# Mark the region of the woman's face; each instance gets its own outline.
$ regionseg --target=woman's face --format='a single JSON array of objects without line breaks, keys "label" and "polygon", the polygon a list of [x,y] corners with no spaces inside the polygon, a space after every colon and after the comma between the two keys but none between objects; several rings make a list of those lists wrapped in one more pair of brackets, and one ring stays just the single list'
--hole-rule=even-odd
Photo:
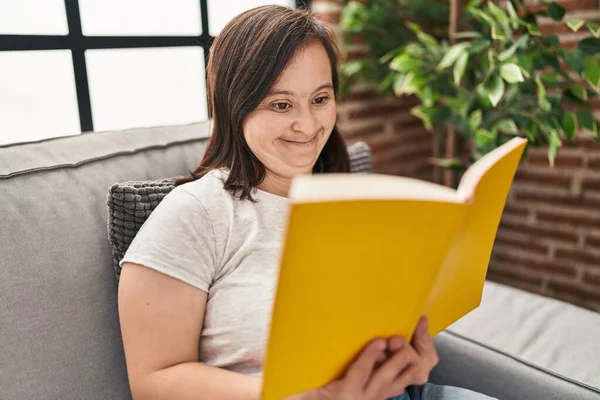
[{"label": "woman's face", "polygon": [[320,41],[307,46],[298,52],[276,82],[271,91],[254,112],[249,115],[244,123],[244,136],[252,152],[266,168],[267,178],[290,179],[297,175],[310,173],[336,122],[336,109],[329,57]]}]

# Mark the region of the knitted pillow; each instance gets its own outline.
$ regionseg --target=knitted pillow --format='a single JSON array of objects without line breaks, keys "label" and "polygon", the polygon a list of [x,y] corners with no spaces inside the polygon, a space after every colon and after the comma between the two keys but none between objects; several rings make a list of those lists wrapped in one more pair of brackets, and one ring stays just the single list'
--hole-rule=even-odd
[{"label": "knitted pillow", "polygon": [[[173,178],[147,181],[129,181],[115,184],[110,187],[107,198],[108,214],[108,232],[109,240],[112,246],[113,266],[116,279],[118,284],[121,270],[120,263],[133,239],[147,218],[161,201],[174,187]],[[372,164],[370,148],[365,142],[357,142],[347,147],[350,157],[350,168],[352,173],[370,173],[372,169]]]}]

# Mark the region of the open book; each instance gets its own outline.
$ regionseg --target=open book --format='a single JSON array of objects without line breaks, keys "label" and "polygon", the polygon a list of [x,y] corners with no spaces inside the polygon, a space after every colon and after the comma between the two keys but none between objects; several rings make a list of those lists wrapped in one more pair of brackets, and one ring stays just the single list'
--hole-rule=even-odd
[{"label": "open book", "polygon": [[420,315],[428,316],[430,333],[434,336],[460,318],[479,306],[489,261],[499,223],[512,182],[527,141],[516,137],[478,160],[464,173],[457,190],[431,183],[408,178],[378,175],[329,174],[298,177],[294,180],[290,192],[290,211],[274,303],[263,378],[263,400],[276,400],[323,385],[340,376],[367,342],[376,337],[402,336],[410,341]]}]

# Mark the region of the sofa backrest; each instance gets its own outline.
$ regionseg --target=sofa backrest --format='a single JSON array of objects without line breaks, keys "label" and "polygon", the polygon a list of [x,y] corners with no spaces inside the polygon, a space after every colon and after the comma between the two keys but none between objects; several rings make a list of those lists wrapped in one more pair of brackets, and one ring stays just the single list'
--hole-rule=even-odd
[{"label": "sofa backrest", "polygon": [[130,399],[117,313],[117,294],[107,229],[107,193],[112,184],[130,180],[150,180],[183,175],[200,161],[209,133],[208,122],[185,126],[153,128],[88,134],[0,148],[0,399],[42,399],[81,400]]}]

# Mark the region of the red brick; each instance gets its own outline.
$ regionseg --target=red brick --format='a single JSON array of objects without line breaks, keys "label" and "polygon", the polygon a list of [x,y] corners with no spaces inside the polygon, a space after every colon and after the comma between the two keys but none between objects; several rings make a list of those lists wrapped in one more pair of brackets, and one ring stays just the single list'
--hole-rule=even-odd
[{"label": "red brick", "polygon": [[530,165],[543,166],[548,167],[549,170],[556,170],[557,167],[566,168],[577,168],[582,167],[583,163],[583,156],[580,154],[571,154],[563,152],[559,153],[554,163],[554,169],[551,168],[548,157],[547,150],[543,151],[535,151],[530,152],[527,156],[526,162]]},{"label": "red brick", "polygon": [[380,105],[370,107],[348,113],[351,119],[370,118],[375,117],[388,116],[393,115],[397,113],[400,107],[398,105],[388,104]]},{"label": "red brick", "polygon": [[565,281],[553,279],[550,279],[547,284],[547,288],[550,293],[558,294],[562,294],[573,295],[585,300],[600,301],[600,286],[596,287],[570,281]]},{"label": "red brick", "polygon": [[594,236],[588,235],[586,239],[585,244],[587,246],[598,247],[596,248],[600,249],[600,236]]},{"label": "red brick", "polygon": [[556,250],[555,256],[558,261],[563,261],[568,262],[588,264],[600,268],[600,253],[595,253],[585,249],[564,249],[560,248]]},{"label": "red brick", "polygon": [[517,215],[521,217],[525,217],[529,215],[530,211],[530,209],[515,202],[510,202],[510,201],[505,204],[504,211],[504,213],[508,213],[512,215]]},{"label": "red brick", "polygon": [[528,240],[538,240],[541,238],[547,238],[562,241],[569,243],[576,244],[578,240],[578,236],[575,232],[567,231],[560,227],[552,227],[536,225],[529,225],[524,222],[509,221],[501,220],[501,227],[507,229],[517,231],[528,236]]},{"label": "red brick", "polygon": [[582,189],[585,191],[599,191],[600,189],[600,178],[596,178],[586,177],[582,182]]},{"label": "red brick", "polygon": [[369,145],[373,154],[376,155],[380,155],[385,154],[390,151],[398,147],[399,147],[399,141],[397,137],[391,135],[381,134],[367,139]]},{"label": "red brick", "polygon": [[585,283],[591,285],[600,286],[600,272],[592,272],[586,271],[583,279]]},{"label": "red brick", "polygon": [[378,98],[377,94],[375,90],[360,90],[362,91],[357,91],[346,94],[341,100],[341,104],[347,101],[364,101],[378,99]]},{"label": "red brick", "polygon": [[520,268],[539,273],[549,273],[552,275],[558,275],[568,277],[576,277],[576,272],[575,267],[566,263],[538,259],[537,261],[531,257],[524,257],[513,252],[510,253],[494,254],[494,260],[503,264],[504,265],[510,265],[511,269]]},{"label": "red brick", "polygon": [[394,134],[402,143],[408,144],[420,142],[427,142],[431,148],[433,145],[433,136],[431,133],[421,126],[417,126],[405,129],[401,131],[395,131]]},{"label": "red brick", "polygon": [[543,256],[547,254],[548,250],[547,246],[536,241],[530,238],[525,240],[519,238],[519,234],[505,229],[500,229],[495,239],[495,243],[508,248],[514,248],[534,253],[539,256]]},{"label": "red brick", "polygon": [[[556,2],[564,7],[568,11],[572,11],[586,9],[597,9],[598,5],[597,0],[560,0]],[[542,1],[537,4],[529,6],[530,11],[542,11],[547,9],[548,4],[544,4]]]},{"label": "red brick", "polygon": [[570,185],[571,177],[562,175],[554,171],[546,170],[537,170],[522,168],[517,171],[515,178],[517,181],[529,183],[540,183],[545,185],[563,189],[568,189]]},{"label": "red brick", "polygon": [[527,188],[519,188],[515,194],[516,201],[527,201],[537,205],[541,204],[557,206],[571,206],[579,207],[579,210],[597,210],[600,205],[600,199],[586,198],[581,196],[577,196],[566,193],[556,192],[548,193],[550,192],[540,192],[539,190]]},{"label": "red brick", "polygon": [[500,283],[525,290],[530,292],[539,293],[541,292],[542,284],[542,275],[533,275],[530,273],[517,269],[508,269],[498,266],[498,264],[492,263],[487,273],[486,278],[492,281]]},{"label": "red brick", "polygon": [[588,159],[588,167],[593,169],[600,170],[600,158],[592,158]]},{"label": "red brick", "polygon": [[319,13],[316,15],[318,19],[330,24],[339,24],[340,20],[340,13],[336,12],[329,12],[327,13]]},{"label": "red brick", "polygon": [[[367,140],[372,137],[382,134],[384,128],[382,123],[373,123],[375,124],[365,126],[357,129],[340,129],[340,131],[344,137],[346,137],[354,139],[359,138]],[[351,126],[351,124],[348,125]]]},{"label": "red brick", "polygon": [[368,55],[368,51],[365,49],[354,49],[345,54],[343,60],[347,62],[350,61],[358,60],[363,59]]},{"label": "red brick", "polygon": [[592,150],[596,150],[600,149],[600,145],[599,144],[593,137],[587,136],[582,136],[577,140],[576,145],[579,148]]},{"label": "red brick", "polygon": [[538,219],[543,221],[567,224],[577,227],[585,226],[587,227],[592,226],[596,226],[600,227],[600,213],[572,214],[567,213],[558,208],[551,211],[540,210],[536,211]]}]

